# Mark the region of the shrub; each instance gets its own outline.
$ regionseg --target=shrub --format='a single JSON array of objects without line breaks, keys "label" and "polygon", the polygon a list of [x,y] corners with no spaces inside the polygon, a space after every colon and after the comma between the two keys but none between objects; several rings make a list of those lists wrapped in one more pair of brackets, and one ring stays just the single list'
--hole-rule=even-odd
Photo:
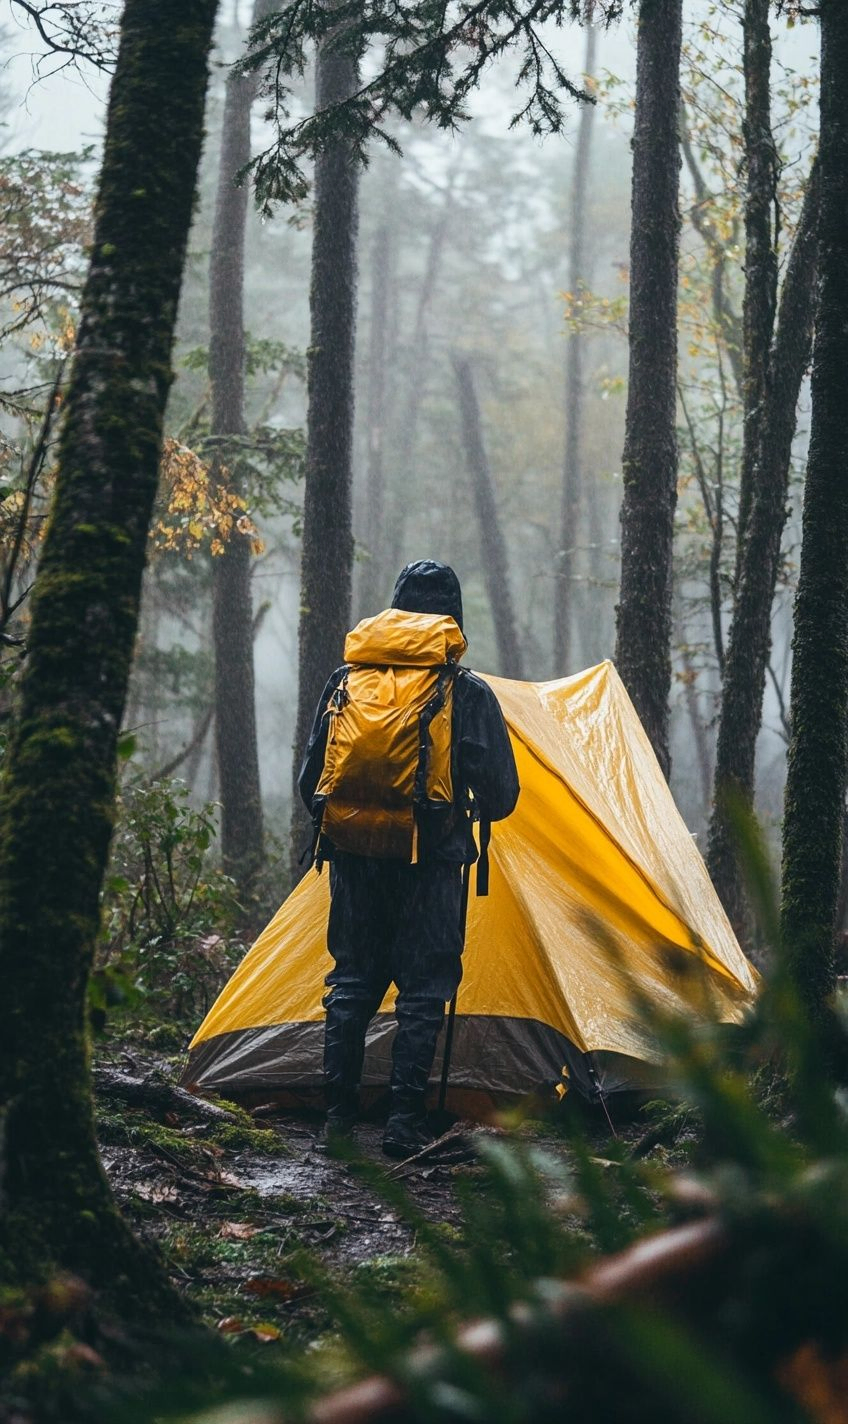
[{"label": "shrub", "polygon": [[216,833],[215,807],[210,803],[198,809],[190,804],[188,787],[177,781],[159,781],[149,785],[135,785],[122,789],[109,871],[104,884],[102,928],[92,988],[92,1004],[96,1025],[104,1017],[107,1007],[119,1005],[145,1016],[195,1022],[206,1010],[243,953],[244,945],[236,934],[242,913],[232,880],[213,864],[210,852]]}]

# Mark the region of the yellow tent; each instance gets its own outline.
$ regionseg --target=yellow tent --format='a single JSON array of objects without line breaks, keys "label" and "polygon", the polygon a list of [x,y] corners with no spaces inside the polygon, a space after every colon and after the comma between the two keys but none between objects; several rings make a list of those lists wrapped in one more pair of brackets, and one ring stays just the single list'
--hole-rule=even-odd
[{"label": "yellow tent", "polygon": [[[468,1095],[508,1098],[565,1086],[570,1079],[591,1096],[646,1082],[660,1055],[634,999],[643,995],[663,1008],[739,1023],[752,1003],[757,981],[731,930],[699,853],[675,805],[635,711],[611,662],[568,678],[533,684],[490,677],[511,733],[522,791],[514,815],[493,827],[489,897],[470,896],[463,979],[459,991],[448,1104],[462,1111],[476,1106]],[[246,956],[200,1027],[191,1045],[184,1082],[200,1091],[275,1095],[304,1100],[320,1088],[323,1039],[322,980],[332,965],[324,945],[330,877],[312,870],[289,897]],[[369,1030],[363,1087],[387,1084],[394,1027],[391,992]],[[442,1068],[437,1057],[430,1085],[437,1086]]]}]

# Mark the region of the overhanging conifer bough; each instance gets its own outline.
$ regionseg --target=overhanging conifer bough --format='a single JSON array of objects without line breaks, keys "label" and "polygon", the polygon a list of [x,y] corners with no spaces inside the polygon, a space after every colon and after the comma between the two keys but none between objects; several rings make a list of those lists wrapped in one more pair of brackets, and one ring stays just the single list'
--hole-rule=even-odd
[{"label": "overhanging conifer bough", "polygon": [[[430,0],[402,0],[387,6],[384,0],[293,0],[253,29],[250,51],[242,63],[245,68],[258,68],[271,73],[270,99],[275,125],[274,140],[251,163],[258,196],[265,206],[302,199],[308,191],[305,161],[334,142],[345,141],[356,158],[366,162],[368,142],[378,138],[396,152],[399,145],[384,121],[392,114],[430,121],[452,131],[469,117],[468,100],[492,62],[510,52],[519,56],[516,83],[521,98],[511,123],[526,123],[538,137],[562,131],[571,108],[562,99],[590,99],[570,78],[549,42],[549,27],[582,18],[583,0],[450,0],[436,5]],[[344,46],[351,52],[383,48],[380,68],[346,97],[329,103],[302,121],[294,119],[290,75],[302,75],[315,47],[334,34],[344,36]],[[624,0],[596,0],[594,21],[610,22],[622,13]]]},{"label": "overhanging conifer bough", "polygon": [[126,0],[110,97],[91,255],[59,443],[56,489],[33,598],[28,652],[0,803],[0,1119],[4,1149],[0,1203],[0,1276],[33,1281],[61,1266],[132,1300],[170,1299],[164,1281],[117,1212],[99,1158],[93,1130],[86,1018],[87,985],[99,922],[99,895],[113,823],[117,745],[135,639],[148,529],[156,489],[165,405],[172,377],[171,350],[202,137],[208,58],[218,0]]}]

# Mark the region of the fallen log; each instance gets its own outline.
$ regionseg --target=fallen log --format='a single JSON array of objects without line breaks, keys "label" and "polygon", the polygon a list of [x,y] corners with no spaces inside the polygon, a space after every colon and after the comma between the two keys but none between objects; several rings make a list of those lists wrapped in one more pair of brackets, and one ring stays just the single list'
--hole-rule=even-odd
[{"label": "fallen log", "polygon": [[129,1106],[143,1108],[154,1113],[172,1112],[206,1122],[237,1122],[238,1118],[234,1113],[206,1099],[202,1099],[171,1083],[158,1072],[150,1073],[141,1078],[110,1068],[99,1066],[94,1069],[93,1078],[96,1095],[121,1101]]}]

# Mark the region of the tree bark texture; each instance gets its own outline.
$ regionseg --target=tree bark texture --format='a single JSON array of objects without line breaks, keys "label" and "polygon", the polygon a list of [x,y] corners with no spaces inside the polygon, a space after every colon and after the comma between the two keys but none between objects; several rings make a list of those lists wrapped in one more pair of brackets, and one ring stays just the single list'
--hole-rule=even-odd
[{"label": "tree bark texture", "polygon": [[93,1126],[86,1018],[86,990],[99,918],[99,895],[113,824],[117,746],[136,631],[149,524],[157,483],[164,410],[171,379],[171,350],[203,130],[208,54],[218,0],[127,0],[109,106],[90,264],[59,443],[56,490],[32,603],[29,651],[20,691],[20,714],[9,750],[0,808],[0,974],[0,1114],[3,1166],[0,1194],[0,1274],[40,1279],[58,1264],[125,1298],[170,1300],[164,1277],[129,1231],[115,1205],[98,1155]]},{"label": "tree bark texture", "polygon": [[811,355],[817,266],[819,181],[818,163],[813,165],[781,293],[777,325],[765,368],[762,416],[758,421],[759,441],[751,470],[749,510],[739,566],[739,576],[724,665],[721,710],[717,741],[713,808],[708,839],[707,861],[711,876],[732,922],[740,933],[745,930],[745,900],[728,814],[728,798],[751,810],[754,803],[756,743],[761,725],[765,682],[771,645],[771,614],[780,563],[781,540],[786,519],[789,476],[801,386]]},{"label": "tree bark texture", "polygon": [[736,580],[738,584],[765,407],[768,378],[768,362],[774,327],[777,300],[778,268],[777,190],[779,163],[772,132],[770,87],[771,39],[769,20],[771,0],[745,0],[743,19],[743,65],[745,84],[745,112],[743,122],[746,180],[744,217],[745,235],[745,278],[743,304],[743,361],[742,365],[743,443],[737,535]]},{"label": "tree bark texture", "polygon": [[407,388],[399,426],[398,468],[403,485],[394,488],[387,519],[386,542],[386,558],[389,576],[394,577],[398,571],[407,509],[403,487],[414,478],[414,456],[419,417],[427,387],[429,360],[428,320],[441,268],[445,245],[454,204],[453,175],[446,190],[443,208],[431,232],[425,268],[420,288],[410,346],[409,368],[406,374]]},{"label": "tree bark texture", "polygon": [[[558,676],[570,672],[574,615],[574,577],[582,482],[581,454],[584,398],[584,357],[586,338],[583,332],[570,332],[567,343],[565,397],[565,432],[560,547],[555,590],[554,629],[554,666]],[[571,236],[569,256],[568,289],[573,294],[588,283],[586,243],[588,224],[587,210],[592,136],[595,113],[594,103],[582,105],[575,150],[571,197]],[[592,77],[595,65],[596,33],[593,23],[587,23],[584,75]]]},{"label": "tree bark texture", "polygon": [[359,603],[365,617],[377,611],[386,595],[382,553],[385,528],[385,496],[384,443],[387,410],[386,391],[388,356],[389,304],[392,285],[392,235],[387,223],[380,223],[374,236],[371,259],[372,272],[367,421],[367,460],[365,525],[369,556],[362,566]]},{"label": "tree bark texture", "polygon": [[676,387],[677,364],[677,287],[680,224],[679,201],[680,146],[679,137],[682,0],[640,0],[638,21],[636,104],[633,144],[632,212],[630,262],[629,377],[623,462],[624,493],[621,514],[621,577],[615,661],[666,776],[670,766],[668,743],[673,529],[677,490]]},{"label": "tree bark texture", "polygon": [[845,390],[848,367],[848,90],[848,9],[841,0],[821,0],[821,41],[819,279],[813,360],[811,436],[804,497],[801,558],[794,626],[790,740],[783,835],[782,932],[801,995],[815,1011],[834,987],[834,930],[839,888],[843,811],[848,765],[848,431]]},{"label": "tree bark texture", "polygon": [[[339,140],[317,156],[315,164],[315,198],[310,299],[311,337],[308,359],[307,443],[302,545],[298,707],[293,761],[292,872],[295,879],[303,872],[297,860],[312,831],[297,791],[297,778],[318,700],[329,675],[342,659],[345,636],[350,624],[353,555],[352,510],[352,458],[359,172],[348,144]],[[319,110],[342,100],[356,90],[358,67],[355,57],[341,46],[336,33],[323,44],[317,62],[316,97]]]},{"label": "tree bark texture", "polygon": [[[244,892],[263,859],[263,824],[256,719],[250,541],[234,530],[220,555],[212,559],[216,745],[220,776],[222,861],[225,870]],[[250,119],[259,76],[230,70],[226,84],[209,276],[211,422],[210,433],[216,440],[215,463],[230,468],[232,487],[241,493],[238,445],[228,447],[227,438],[246,435],[245,408],[244,251],[249,188],[235,178],[250,160]],[[255,0],[253,24],[274,8],[273,0]]]},{"label": "tree bark texture", "polygon": [[463,441],[480,531],[482,562],[497,642],[500,674],[505,677],[519,679],[523,678],[523,663],[517,631],[509,577],[508,555],[496,502],[484,440],[478,400],[470,363],[455,354],[452,358],[457,381]]}]

